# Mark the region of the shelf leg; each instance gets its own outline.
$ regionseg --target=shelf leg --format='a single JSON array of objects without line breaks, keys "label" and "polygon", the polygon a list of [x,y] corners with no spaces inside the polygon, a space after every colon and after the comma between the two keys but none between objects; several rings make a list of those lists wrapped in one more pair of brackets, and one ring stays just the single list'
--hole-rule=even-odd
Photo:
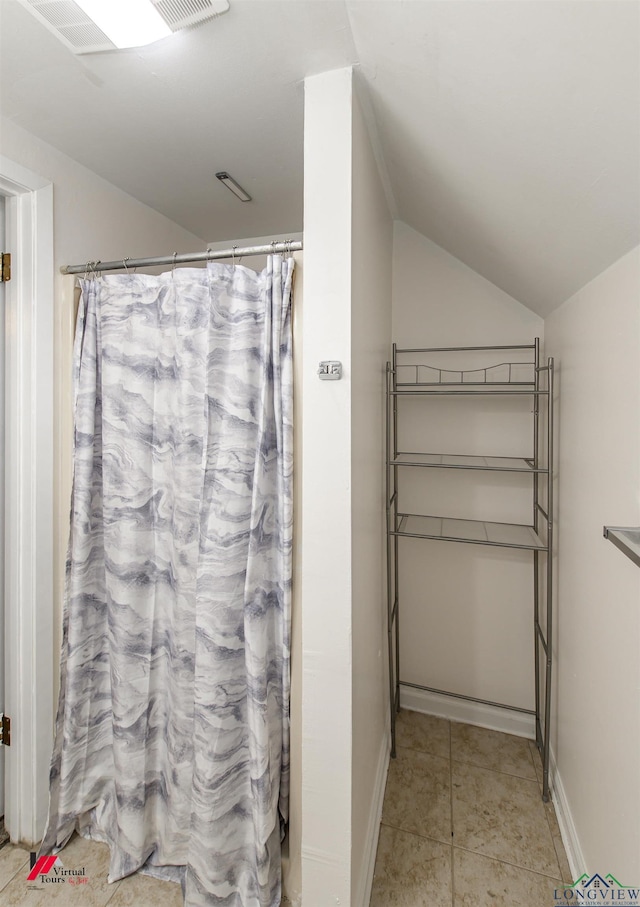
[{"label": "shelf leg", "polygon": [[[386,489],[387,569],[387,623],[388,645],[389,699],[391,746],[391,757],[396,758],[396,670],[394,666],[393,626],[394,622],[394,590],[398,586],[394,577],[397,573],[397,560],[394,566],[392,557],[391,534],[392,524],[395,524],[394,514],[397,508],[397,502],[395,496],[393,505],[390,502],[396,489],[396,476],[390,465],[392,444],[391,394],[393,375],[391,364],[387,362],[386,379],[386,472],[385,485]],[[395,363],[395,345],[394,347],[394,365]],[[392,489],[392,474],[393,476],[393,492]],[[397,606],[395,616],[397,621]]]},{"label": "shelf leg", "polygon": [[548,487],[547,502],[547,566],[546,607],[546,650],[545,707],[543,758],[543,801],[549,802],[550,734],[553,637],[553,523],[554,501],[553,476],[554,406],[554,359],[548,358],[548,389],[547,478]]}]

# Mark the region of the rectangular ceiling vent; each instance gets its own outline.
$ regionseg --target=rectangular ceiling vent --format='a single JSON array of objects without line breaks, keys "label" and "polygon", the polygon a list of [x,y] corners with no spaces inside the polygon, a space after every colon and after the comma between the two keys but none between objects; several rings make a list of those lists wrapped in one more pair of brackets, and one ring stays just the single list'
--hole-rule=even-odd
[{"label": "rectangular ceiling vent", "polygon": [[[38,20],[75,54],[85,54],[117,50],[116,46],[81,8],[74,0],[19,0]],[[174,32],[186,27],[193,27],[215,18],[230,9],[228,0],[150,0],[170,29]]]},{"label": "rectangular ceiling vent", "polygon": [[217,17],[229,9],[229,3],[225,0],[152,0],[153,4],[173,32],[185,27],[194,26],[206,21]]}]

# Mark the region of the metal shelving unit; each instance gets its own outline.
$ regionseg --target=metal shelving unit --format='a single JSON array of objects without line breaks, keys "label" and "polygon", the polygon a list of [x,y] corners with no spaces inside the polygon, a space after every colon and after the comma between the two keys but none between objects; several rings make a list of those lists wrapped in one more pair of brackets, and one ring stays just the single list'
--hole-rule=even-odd
[{"label": "metal shelving unit", "polygon": [[[392,361],[387,363],[386,454],[388,631],[392,756],[395,756],[395,717],[400,705],[400,687],[405,686],[534,715],[537,745],[543,761],[543,800],[549,800],[549,744],[551,697],[553,604],[552,550],[553,546],[553,358],[541,366],[539,338],[532,345],[399,349],[393,344]],[[400,603],[398,565],[399,540],[404,537],[529,550],[533,552],[535,695],[535,711],[402,681],[399,637]],[[497,396],[526,395],[532,399],[532,441],[530,455],[525,457],[489,456],[398,450],[399,400],[404,397],[468,396]],[[531,474],[532,495],[531,523],[515,524],[400,512],[398,508],[399,478],[404,468],[457,469]],[[478,368],[456,369],[436,361],[441,353],[445,356],[505,354],[518,351],[515,361],[502,361]],[[544,610],[544,628],[540,619]],[[545,659],[541,670],[541,654]]]}]

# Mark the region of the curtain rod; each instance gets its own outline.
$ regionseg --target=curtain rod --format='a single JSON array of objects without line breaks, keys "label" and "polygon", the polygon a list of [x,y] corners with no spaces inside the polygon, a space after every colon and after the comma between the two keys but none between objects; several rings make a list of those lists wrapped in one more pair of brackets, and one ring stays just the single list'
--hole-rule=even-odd
[{"label": "curtain rod", "polygon": [[205,262],[222,259],[255,255],[263,255],[301,251],[303,247],[302,241],[284,241],[259,246],[237,247],[221,250],[208,250],[204,252],[192,253],[184,253],[158,257],[134,259],[129,258],[105,262],[97,261],[74,265],[68,265],[60,268],[61,274],[81,274],[133,268],[183,264],[195,262]]}]

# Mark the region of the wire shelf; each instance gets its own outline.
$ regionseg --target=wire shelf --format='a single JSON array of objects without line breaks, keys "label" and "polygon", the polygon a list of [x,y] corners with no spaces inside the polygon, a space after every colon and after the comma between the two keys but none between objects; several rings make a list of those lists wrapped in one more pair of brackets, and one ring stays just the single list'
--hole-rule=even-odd
[{"label": "wire shelf", "polygon": [[[506,393],[545,394],[537,379],[537,362],[526,353],[521,354],[524,358],[518,359],[517,354],[499,362],[477,362],[467,364],[475,367],[457,368],[461,364],[459,354],[472,352],[476,359],[483,358],[499,350],[527,350],[536,348],[527,346],[489,348],[481,347],[402,350],[396,349],[396,357],[394,361],[394,395],[411,393],[466,394]],[[410,354],[412,361],[405,361]]]},{"label": "wire shelf", "polygon": [[472,469],[487,471],[498,471],[530,473],[548,473],[546,467],[536,467],[531,459],[527,458],[460,455],[429,453],[400,452],[389,463],[394,466],[409,466],[439,468]]},{"label": "wire shelf", "polygon": [[423,396],[427,395],[436,396],[476,396],[497,395],[548,396],[548,390],[535,390],[532,384],[531,389],[512,389],[507,386],[503,386],[498,389],[492,388],[488,389],[489,385],[475,386],[468,385],[466,390],[450,389],[454,387],[459,387],[463,385],[414,385],[416,384],[402,385],[403,389],[389,392],[392,397],[403,396]]},{"label": "wire shelf", "polygon": [[460,370],[418,363],[396,364],[397,380],[396,387],[408,386],[413,387],[435,386],[444,387],[464,385],[478,386],[497,385],[535,387],[535,363],[529,362],[506,361],[479,368]]},{"label": "wire shelf", "polygon": [[399,513],[397,529],[391,531],[392,535],[440,540],[530,550],[547,551],[547,546],[531,526],[516,524],[450,518],[446,517]]}]

